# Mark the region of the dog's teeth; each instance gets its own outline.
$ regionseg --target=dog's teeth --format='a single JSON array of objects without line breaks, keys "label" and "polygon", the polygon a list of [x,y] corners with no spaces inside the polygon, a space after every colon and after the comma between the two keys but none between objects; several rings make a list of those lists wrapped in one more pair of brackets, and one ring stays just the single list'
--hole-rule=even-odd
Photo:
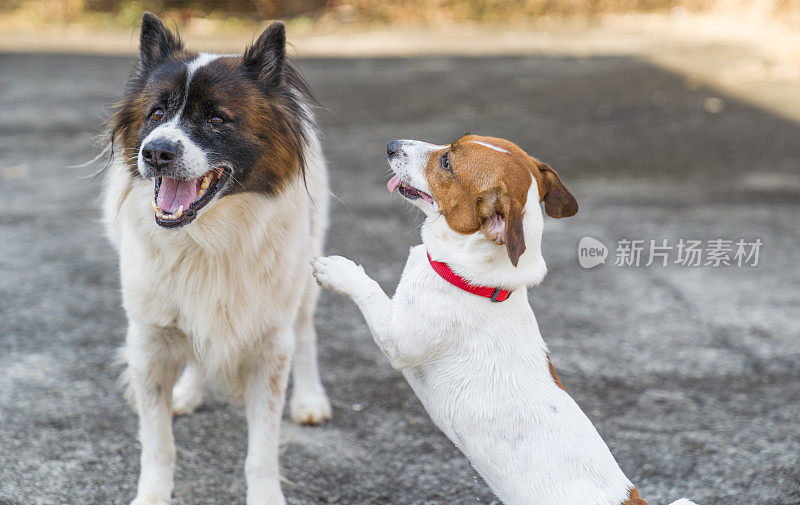
[{"label": "dog's teeth", "polygon": [[197,199],[195,200],[199,200],[206,192],[206,189],[202,188],[201,189],[198,193]]},{"label": "dog's teeth", "polygon": [[209,188],[211,182],[211,178],[210,176],[206,176],[203,180],[201,185],[201,189],[204,190],[208,189],[208,186]]},{"label": "dog's teeth", "polygon": [[156,216],[161,219],[165,218],[163,213],[160,209],[156,211]]},{"label": "dog's teeth", "polygon": [[152,203],[152,205],[154,213],[158,213],[160,210],[158,206],[155,201],[154,199],[151,203]]},{"label": "dog's teeth", "polygon": [[176,214],[175,215],[176,219],[181,217],[183,213],[184,207],[183,209],[183,205],[181,205],[178,210]]}]

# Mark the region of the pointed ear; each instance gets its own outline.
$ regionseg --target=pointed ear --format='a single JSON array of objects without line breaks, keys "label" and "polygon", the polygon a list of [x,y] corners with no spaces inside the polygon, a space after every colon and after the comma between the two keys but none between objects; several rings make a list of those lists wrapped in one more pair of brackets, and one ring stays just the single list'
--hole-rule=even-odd
[{"label": "pointed ear", "polygon": [[542,177],[538,178],[540,194],[540,201],[544,201],[545,205],[545,211],[550,217],[557,218],[571,217],[578,212],[578,204],[575,198],[564,185],[556,171],[546,164],[534,160],[536,168],[540,173]]},{"label": "pointed ear", "polygon": [[279,86],[282,82],[284,71],[286,36],[285,38],[285,25],[281,22],[274,22],[267,28],[251,46],[247,48],[243,56],[244,66],[253,72],[259,80],[270,86]]},{"label": "pointed ear", "polygon": [[512,199],[505,187],[499,187],[481,192],[476,198],[476,218],[480,224],[480,228],[486,238],[498,244],[505,244],[510,261],[516,268],[520,256],[526,251],[523,226],[523,208],[520,202]]},{"label": "pointed ear", "polygon": [[157,16],[149,12],[145,12],[142,18],[140,41],[140,47],[139,66],[140,70],[147,70],[164,61],[172,54],[183,49],[183,45],[179,37],[166,28]]}]

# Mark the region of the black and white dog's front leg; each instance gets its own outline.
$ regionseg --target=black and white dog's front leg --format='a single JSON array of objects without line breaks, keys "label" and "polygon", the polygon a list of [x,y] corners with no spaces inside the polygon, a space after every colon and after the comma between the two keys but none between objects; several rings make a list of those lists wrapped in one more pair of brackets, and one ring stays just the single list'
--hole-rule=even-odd
[{"label": "black and white dog's front leg", "polygon": [[252,360],[243,367],[244,387],[248,433],[248,446],[245,464],[245,472],[247,487],[247,505],[286,505],[280,486],[279,461],[279,436],[281,419],[294,346],[294,336],[292,326],[276,330],[269,340],[269,348],[261,355],[254,355]]},{"label": "black and white dog's front leg", "polygon": [[127,372],[139,419],[139,436],[141,444],[141,464],[137,495],[131,505],[168,505],[172,493],[175,451],[172,429],[172,391],[181,365],[185,358],[184,351],[185,337],[164,329],[141,325],[131,321],[129,325],[125,351],[128,368]]},{"label": "black and white dog's front leg", "polygon": [[349,297],[357,304],[365,319],[375,341],[382,351],[389,359],[392,366],[398,369],[413,365],[411,357],[399,347],[391,329],[392,309],[392,301],[377,283],[367,275],[362,267],[341,256],[317,257],[311,261],[316,280],[322,287],[332,290]]}]

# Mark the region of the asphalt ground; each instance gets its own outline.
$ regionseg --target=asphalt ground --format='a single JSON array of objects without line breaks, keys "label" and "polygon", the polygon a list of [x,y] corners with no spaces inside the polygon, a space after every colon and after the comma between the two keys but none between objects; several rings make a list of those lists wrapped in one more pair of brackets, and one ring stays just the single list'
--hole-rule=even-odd
[{"label": "asphalt ground", "polygon": [[[632,57],[523,57],[380,59],[307,59],[299,64],[326,109],[318,112],[335,195],[327,251],[355,258],[391,293],[410,247],[418,242],[419,216],[395,195],[386,194],[385,142],[399,137],[446,143],[467,131],[509,138],[558,170],[581,204],[580,214],[568,220],[547,220],[543,246],[550,273],[542,285],[531,289],[531,302],[563,383],[597,426],[621,465],[650,504],[664,504],[685,495],[703,505],[732,504],[797,505],[800,501],[800,326],[797,319],[800,302],[800,126]],[[69,168],[92,157],[106,106],[117,97],[132,62],[124,57],[0,54],[0,404],[0,505],[126,504],[134,497],[138,464],[135,415],[123,399],[115,353],[125,334],[116,258],[99,225],[100,179],[86,178],[93,168]],[[286,417],[282,430],[281,463],[285,493],[290,504],[473,504],[496,500],[465,459],[431,423],[413,393],[372,342],[360,315],[348,300],[326,292],[317,315],[322,376],[334,405],[334,420],[320,428],[295,427]],[[174,421],[178,455],[174,505],[244,503],[243,465],[247,434],[242,409],[213,392],[198,413]],[[758,266],[615,266],[616,246],[620,239],[676,242],[681,238],[762,240]],[[587,271],[578,264],[578,241],[587,235],[609,246],[607,263]]]}]

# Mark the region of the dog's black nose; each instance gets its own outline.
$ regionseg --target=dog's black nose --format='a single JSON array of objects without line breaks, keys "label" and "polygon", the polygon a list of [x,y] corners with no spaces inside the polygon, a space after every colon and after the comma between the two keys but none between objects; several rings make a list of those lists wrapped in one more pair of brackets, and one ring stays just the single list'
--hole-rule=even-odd
[{"label": "dog's black nose", "polygon": [[164,139],[154,139],[146,144],[142,149],[142,156],[145,163],[154,168],[162,169],[172,164],[180,153],[181,147],[179,143]]},{"label": "dog's black nose", "polygon": [[400,152],[401,148],[401,142],[396,140],[387,143],[387,154],[389,158],[396,156]]}]

